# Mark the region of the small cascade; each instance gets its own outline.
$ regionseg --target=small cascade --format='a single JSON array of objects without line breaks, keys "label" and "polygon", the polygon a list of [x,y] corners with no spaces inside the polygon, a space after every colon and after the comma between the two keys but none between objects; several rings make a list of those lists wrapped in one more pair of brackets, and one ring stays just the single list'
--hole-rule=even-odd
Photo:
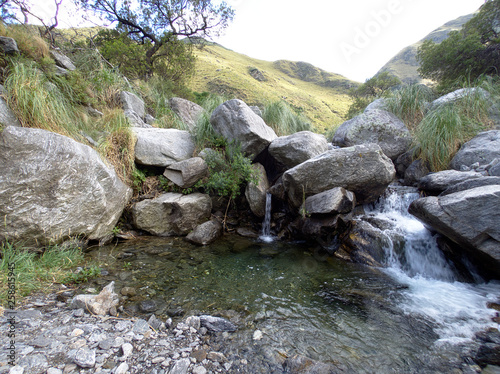
[{"label": "small cascade", "polygon": [[272,196],[268,191],[266,194],[266,203],[264,220],[262,224],[262,232],[260,238],[262,240],[266,242],[271,242],[275,239],[274,238],[271,234],[271,218],[272,200]]}]

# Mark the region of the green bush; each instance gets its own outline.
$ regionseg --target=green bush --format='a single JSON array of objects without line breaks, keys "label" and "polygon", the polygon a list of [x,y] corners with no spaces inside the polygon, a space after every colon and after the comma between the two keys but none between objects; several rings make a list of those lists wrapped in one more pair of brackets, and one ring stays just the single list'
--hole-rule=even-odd
[{"label": "green bush", "polygon": [[262,113],[265,123],[272,128],[276,133],[279,136],[289,135],[301,131],[311,131],[311,124],[302,114],[295,112],[285,101],[277,101],[266,104]]}]

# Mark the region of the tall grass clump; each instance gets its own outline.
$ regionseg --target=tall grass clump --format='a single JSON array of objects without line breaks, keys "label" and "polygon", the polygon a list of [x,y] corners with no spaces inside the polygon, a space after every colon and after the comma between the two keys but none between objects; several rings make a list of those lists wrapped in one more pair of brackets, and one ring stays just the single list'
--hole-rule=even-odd
[{"label": "tall grass clump", "polygon": [[433,171],[438,171],[447,169],[452,158],[459,149],[461,145],[474,137],[479,132],[484,129],[484,125],[473,117],[468,116],[468,111],[462,107],[463,103],[455,105],[451,104],[441,106],[430,112],[425,116],[415,132],[415,139],[419,153],[419,157],[424,161],[427,161]]},{"label": "tall grass clump", "polygon": [[53,289],[53,284],[64,283],[74,283],[85,281],[99,274],[99,270],[97,266],[92,264],[86,269],[79,272],[74,271],[77,267],[85,264],[84,256],[80,248],[75,246],[66,248],[55,246],[50,247],[40,254],[7,242],[3,242],[0,246],[0,304],[5,304],[7,299],[8,283],[7,278],[11,269],[13,269],[16,290],[16,298],[23,297],[37,291],[49,291]]},{"label": "tall grass clump", "polygon": [[424,116],[428,105],[434,98],[434,94],[431,88],[421,84],[412,84],[410,85],[405,85],[398,89],[390,93],[386,100],[386,109],[400,118],[410,130],[415,129]]},{"label": "tall grass clump", "polygon": [[303,115],[295,112],[288,104],[283,101],[275,101],[277,102],[272,102],[265,105],[262,115],[264,120],[268,126],[272,127],[278,136],[290,135],[300,131],[311,131],[311,124]]},{"label": "tall grass clump", "polygon": [[194,132],[194,138],[198,149],[200,150],[204,148],[214,141],[218,136],[210,123],[210,119],[213,112],[217,107],[229,99],[219,95],[209,95],[203,99],[200,104],[204,109],[204,111],[197,121]]},{"label": "tall grass clump", "polygon": [[5,80],[4,85],[7,95],[7,100],[10,106],[14,111],[24,127],[40,128],[78,139],[80,138],[75,110],[72,104],[60,89],[49,81],[42,71],[38,69],[35,63],[31,61],[18,61],[11,64],[10,73]]},{"label": "tall grass clump", "polygon": [[25,57],[41,63],[44,59],[51,59],[48,44],[41,36],[37,26],[19,25],[14,24],[0,29],[0,35],[12,38],[16,40],[16,43],[21,54]]}]

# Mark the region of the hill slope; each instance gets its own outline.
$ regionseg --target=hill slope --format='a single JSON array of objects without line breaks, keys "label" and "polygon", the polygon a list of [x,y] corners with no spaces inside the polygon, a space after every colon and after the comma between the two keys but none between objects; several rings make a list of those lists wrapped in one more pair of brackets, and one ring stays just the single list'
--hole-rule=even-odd
[{"label": "hill slope", "polygon": [[474,14],[469,14],[453,20],[434,30],[421,40],[407,47],[402,50],[381,68],[377,74],[383,72],[389,72],[397,77],[406,83],[415,83],[422,82],[422,78],[418,74],[417,70],[419,66],[418,62],[416,58],[418,48],[424,41],[430,39],[437,43],[439,43],[448,37],[449,32],[460,29],[468,20],[472,18]]},{"label": "hill slope", "polygon": [[213,43],[209,43],[200,49],[196,49],[197,60],[196,75],[190,83],[190,88],[199,92],[209,92],[227,95],[232,98],[238,98],[250,105],[262,106],[269,101],[284,100],[293,107],[308,117],[313,125],[315,131],[322,133],[330,128],[343,122],[351,101],[347,93],[349,88],[358,84],[340,75],[329,73],[304,62],[294,62],[282,60],[273,62],[254,59],[242,54],[235,52]]}]

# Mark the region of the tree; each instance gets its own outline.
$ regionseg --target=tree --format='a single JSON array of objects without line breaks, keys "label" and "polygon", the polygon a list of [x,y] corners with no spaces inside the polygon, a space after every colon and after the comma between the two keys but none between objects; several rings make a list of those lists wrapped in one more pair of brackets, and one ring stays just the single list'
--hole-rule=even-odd
[{"label": "tree", "polygon": [[461,30],[450,32],[449,37],[439,44],[427,39],[419,48],[417,58],[420,64],[419,72],[422,77],[437,81],[442,89],[451,88],[454,82],[465,76],[472,81],[481,75],[498,75],[500,64],[500,0],[488,0],[480,9],[479,13],[466,23]]},{"label": "tree", "polygon": [[146,64],[153,70],[155,63],[179,48],[179,39],[195,37],[209,37],[225,29],[234,16],[234,10],[224,2],[214,6],[210,0],[77,0],[83,8],[91,11],[95,14],[112,23],[117,23],[118,30],[126,32],[129,37],[137,42],[147,46],[145,57]]}]

